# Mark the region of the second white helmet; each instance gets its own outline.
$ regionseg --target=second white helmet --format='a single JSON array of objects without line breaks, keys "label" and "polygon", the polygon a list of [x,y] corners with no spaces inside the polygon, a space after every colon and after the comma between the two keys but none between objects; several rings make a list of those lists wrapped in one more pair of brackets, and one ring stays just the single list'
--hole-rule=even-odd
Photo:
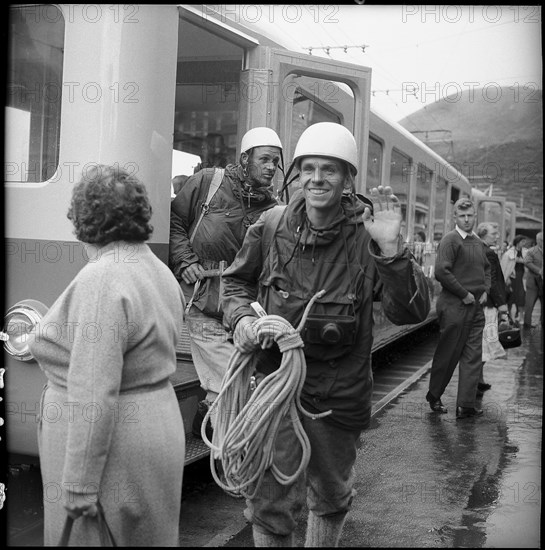
[{"label": "second white helmet", "polygon": [[340,124],[329,122],[322,122],[311,125],[301,135],[298,141],[295,149],[293,161],[298,165],[302,157],[307,156],[322,156],[334,158],[342,160],[348,163],[353,170],[353,175],[357,175],[358,157],[357,145],[353,135],[349,130]]},{"label": "second white helmet", "polygon": [[265,146],[272,146],[280,148],[282,151],[282,145],[279,137],[275,131],[267,127],[255,127],[246,132],[241,141],[241,153],[247,152],[254,147]]}]

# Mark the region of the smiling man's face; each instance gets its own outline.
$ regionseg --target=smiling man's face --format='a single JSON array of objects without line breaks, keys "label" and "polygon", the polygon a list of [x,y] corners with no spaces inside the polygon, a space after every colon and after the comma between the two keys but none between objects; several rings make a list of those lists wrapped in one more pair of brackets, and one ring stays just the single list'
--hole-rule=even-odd
[{"label": "smiling man's face", "polygon": [[324,157],[306,157],[302,159],[300,169],[300,184],[305,196],[307,207],[307,212],[312,209],[321,210],[325,209],[329,210],[339,204],[343,193],[346,176],[345,164],[336,159]]}]

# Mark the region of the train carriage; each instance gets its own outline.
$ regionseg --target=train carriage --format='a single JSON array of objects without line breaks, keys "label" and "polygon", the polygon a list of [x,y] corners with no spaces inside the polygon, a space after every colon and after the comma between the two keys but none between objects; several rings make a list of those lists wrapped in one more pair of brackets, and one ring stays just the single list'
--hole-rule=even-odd
[{"label": "train carriage", "polygon": [[[460,196],[472,196],[468,180],[399,125],[388,122],[370,109],[371,70],[360,66],[293,52],[246,27],[221,17],[208,6],[144,5],[60,5],[11,6],[9,26],[9,55],[6,118],[5,172],[7,288],[3,335],[4,347],[8,452],[12,461],[37,457],[36,416],[40,394],[45,378],[27,348],[28,332],[89,259],[85,247],[76,240],[66,215],[73,186],[87,167],[96,163],[118,164],[136,173],[147,186],[153,209],[154,232],[149,244],[158,257],[167,263],[172,176],[190,176],[205,159],[205,145],[218,135],[223,160],[236,163],[242,134],[254,126],[274,127],[283,142],[286,164],[290,161],[298,138],[307,126],[320,121],[337,121],[353,132],[359,145],[359,173],[356,191],[365,194],[371,186],[391,184],[402,203],[404,221],[403,238],[423,266],[435,295],[433,268],[436,245],[444,233],[453,227],[451,206]],[[183,333],[177,350],[178,364],[173,381],[188,432],[198,402],[203,396],[191,359],[187,333]],[[377,303],[375,313],[375,350],[418,327],[396,327],[386,320]],[[186,461],[191,462],[209,451],[188,433]],[[426,241],[417,247],[412,244],[416,231],[424,231]],[[278,173],[274,184],[279,189],[283,181]]]}]

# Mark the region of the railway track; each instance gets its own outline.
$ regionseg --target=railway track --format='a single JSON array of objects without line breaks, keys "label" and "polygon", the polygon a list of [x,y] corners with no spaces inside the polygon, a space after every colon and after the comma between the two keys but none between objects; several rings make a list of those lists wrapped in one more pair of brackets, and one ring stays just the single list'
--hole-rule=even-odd
[{"label": "railway track", "polygon": [[[242,515],[244,500],[235,500],[227,496],[216,485],[209,471],[208,458],[188,462],[185,468],[182,509],[182,519],[189,514],[196,518],[222,518],[226,527],[217,529],[216,534],[210,534],[210,523],[204,526],[197,520],[189,522],[181,520],[181,546],[222,546],[231,537],[244,527],[245,521]],[[437,341],[438,331],[436,325],[428,325],[392,345],[373,353],[374,387],[372,415],[376,416],[407,388],[428,372]],[[43,518],[41,480],[38,467],[27,465],[10,466],[6,495],[7,521],[7,546],[43,546]]]}]

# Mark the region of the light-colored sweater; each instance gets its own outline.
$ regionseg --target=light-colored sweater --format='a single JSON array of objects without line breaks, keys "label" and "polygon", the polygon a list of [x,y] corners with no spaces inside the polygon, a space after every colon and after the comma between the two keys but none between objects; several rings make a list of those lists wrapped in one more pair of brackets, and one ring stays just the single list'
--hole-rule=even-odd
[{"label": "light-colored sweater", "polygon": [[181,330],[183,319],[184,298],[178,283],[166,265],[160,261],[146,244],[120,241],[101,247],[51,307],[38,328],[31,344],[31,350],[49,381],[67,390],[67,401],[73,404],[74,415],[68,425],[68,438],[63,479],[80,483],[80,487],[92,483],[99,484],[106,459],[116,415],[117,396],[122,392],[139,392],[165,382],[176,369],[175,349]]}]

